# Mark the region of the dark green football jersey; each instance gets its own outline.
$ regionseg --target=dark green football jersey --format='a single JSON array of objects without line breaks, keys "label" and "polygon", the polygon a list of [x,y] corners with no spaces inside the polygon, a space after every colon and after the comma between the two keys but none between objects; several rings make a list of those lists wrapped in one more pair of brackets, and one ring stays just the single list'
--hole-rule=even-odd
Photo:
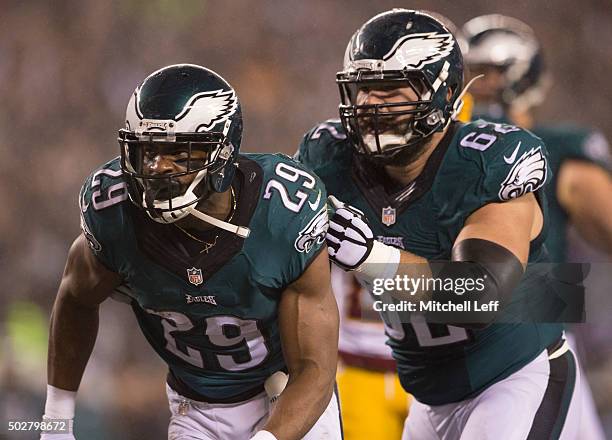
[{"label": "dark green football jersey", "polygon": [[558,172],[565,161],[574,159],[590,162],[598,165],[607,170],[611,169],[612,160],[610,157],[609,146],[604,136],[599,132],[566,124],[557,125],[538,125],[532,131],[543,140],[548,147],[549,153],[549,161],[553,176],[551,184],[547,186],[547,197],[549,201],[550,219],[550,230],[546,242],[546,246],[553,262],[565,262],[567,258],[567,230],[569,219],[567,213],[559,204],[556,193]]},{"label": "dark green football jersey", "polygon": [[118,158],[112,160],[94,172],[85,182],[80,197],[83,230],[95,255],[106,267],[122,276],[125,284],[119,290],[129,296],[142,331],[155,350],[168,364],[173,378],[199,395],[217,401],[231,400],[260,389],[268,375],[285,368],[279,333],[278,306],[282,291],[301,275],[323,246],[327,221],[325,188],[317,178],[288,156],[268,154],[247,154],[239,156],[237,173],[232,184],[238,199],[231,223],[250,227],[250,236],[245,239],[217,228],[192,238],[174,225],[156,223],[128,200]]},{"label": "dark green football jersey", "polygon": [[[537,125],[531,131],[543,140],[549,152],[549,163],[552,173],[551,183],[545,187],[549,210],[549,222],[550,230],[545,243],[552,262],[567,262],[567,231],[569,220],[568,214],[560,205],[557,198],[557,180],[562,164],[568,160],[581,160],[596,164],[609,171],[612,170],[612,159],[608,142],[601,132],[567,123]],[[502,123],[510,122],[500,106],[493,106],[478,113],[477,117]]]},{"label": "dark green football jersey", "polygon": [[[403,249],[430,260],[449,260],[454,242],[469,216],[476,210],[489,203],[504,202],[533,191],[545,212],[542,189],[550,178],[545,145],[540,139],[517,127],[480,121],[464,125],[452,124],[448,133],[432,154],[422,172],[414,182],[406,187],[398,187],[380,170],[360,160],[349,143],[338,121],[330,120],[316,127],[304,136],[296,157],[318,174],[325,184],[329,193],[364,212],[378,240]],[[415,320],[409,324],[400,322],[399,317],[385,311],[382,315],[402,386],[421,402],[436,405],[459,401],[474,396],[490,385],[512,374],[532,360],[561,335],[561,326],[554,324],[514,323],[510,316],[523,316],[529,305],[546,299],[546,277],[538,263],[546,260],[543,242],[546,232],[546,227],[531,244],[528,268],[504,312],[504,318],[482,330],[473,330]]]}]

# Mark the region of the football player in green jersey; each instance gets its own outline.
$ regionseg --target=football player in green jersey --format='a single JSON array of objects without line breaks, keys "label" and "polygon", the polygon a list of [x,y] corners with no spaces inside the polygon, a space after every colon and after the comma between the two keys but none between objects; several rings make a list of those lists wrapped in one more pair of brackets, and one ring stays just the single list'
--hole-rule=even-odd
[{"label": "football player in green jersey", "polygon": [[[479,324],[433,323],[420,313],[400,314],[388,307],[381,312],[403,387],[415,397],[402,436],[408,439],[476,439],[574,438],[580,406],[580,376],[573,353],[567,349],[560,324],[541,324],[536,321],[513,322],[510,318],[525,305],[545,304],[554,298],[549,289],[547,268],[534,263],[547,261],[543,243],[546,233],[546,209],[542,189],[550,178],[545,145],[539,138],[516,126],[479,121],[463,125],[454,120],[463,103],[463,59],[457,43],[447,28],[433,17],[416,11],[396,9],[374,16],[353,34],[346,51],[343,70],[336,75],[341,96],[340,121],[328,120],[305,135],[296,156],[322,178],[336,207],[326,236],[331,259],[346,270],[354,271],[362,283],[373,290],[377,280],[406,274],[414,278],[435,276],[452,280],[483,279],[483,296],[503,305]],[[449,297],[438,288],[418,292],[422,299],[433,301]]]},{"label": "football player in green jersey", "polygon": [[493,14],[474,18],[462,26],[469,44],[466,60],[471,76],[484,75],[482,79],[476,81],[470,91],[475,103],[474,117],[521,125],[543,139],[549,149],[549,161],[553,174],[551,185],[547,185],[547,194],[550,204],[551,230],[556,232],[547,235],[546,245],[554,261],[565,262],[567,257],[567,238],[565,232],[569,223],[573,224],[584,238],[598,248],[612,254],[612,183],[609,172],[612,162],[608,143],[601,132],[580,127],[570,123],[543,124],[534,120],[532,110],[542,102],[550,82],[545,69],[543,51],[532,29],[524,23],[511,17]]},{"label": "football player in green jersey", "polygon": [[[337,379],[342,415],[344,435],[347,440],[369,440],[373,438],[400,438],[412,397],[404,392],[396,374],[396,362],[392,359],[391,348],[385,344],[386,339],[383,322],[378,312],[373,310],[371,294],[357,282],[353,273],[344,271],[335,265],[331,271],[332,287],[338,303],[340,313],[339,364]],[[433,12],[424,11],[441,22],[452,32],[462,51],[466,44],[458,31],[457,27],[449,18]],[[458,116],[459,121],[470,122],[469,106],[464,105]],[[370,417],[362,417],[365,410]],[[396,245],[401,246],[401,241],[395,240]],[[336,136],[345,136],[340,132],[336,132]],[[329,128],[333,130],[334,124],[330,124]]]},{"label": "football player in green jersey", "polygon": [[[73,243],[53,310],[50,333],[46,419],[74,418],[74,398],[97,334],[99,306],[114,290],[130,302],[146,339],[169,366],[167,389],[171,413],[168,437],[174,439],[336,439],[341,437],[339,411],[333,388],[337,353],[338,312],[330,287],[328,256],[323,243],[327,227],[326,192],[319,179],[289,157],[278,154],[238,154],[243,130],[240,105],[234,89],[214,71],[193,64],[167,66],[149,75],[135,91],[127,107],[125,128],[119,131],[120,156],[94,171],[84,184],[80,196],[82,234]],[[70,435],[45,433],[47,439],[74,438]]]},{"label": "football player in green jersey", "polygon": [[[483,79],[476,81],[471,89],[476,117],[518,124],[530,129],[547,144],[549,152],[549,162],[552,172],[551,184],[546,186],[546,193],[549,204],[550,231],[545,243],[552,260],[559,262],[567,262],[567,230],[570,223],[574,225],[584,238],[600,249],[612,254],[612,181],[608,173],[612,162],[607,141],[600,132],[567,123],[543,124],[535,121],[532,112],[543,100],[550,83],[545,67],[543,50],[533,30],[526,24],[514,18],[496,14],[476,17],[467,22],[463,27],[469,47],[465,57],[471,76],[484,75]],[[580,428],[581,437],[595,440],[605,438],[587,382],[583,381],[583,404]],[[573,335],[569,332],[568,339],[572,343]]]}]

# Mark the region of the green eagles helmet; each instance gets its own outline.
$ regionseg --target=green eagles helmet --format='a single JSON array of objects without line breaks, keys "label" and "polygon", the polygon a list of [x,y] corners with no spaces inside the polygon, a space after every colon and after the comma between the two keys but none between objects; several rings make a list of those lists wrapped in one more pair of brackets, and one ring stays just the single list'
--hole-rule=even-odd
[{"label": "green eagles helmet", "polygon": [[449,18],[437,12],[429,10],[420,11],[431,16],[437,20],[445,26],[453,35],[457,41],[462,54],[466,54],[468,47],[467,41],[463,35],[461,29]]},{"label": "green eagles helmet", "polygon": [[462,31],[468,43],[468,49],[465,55],[466,64],[470,69],[477,70],[483,67],[492,67],[497,69],[503,74],[503,83],[500,89],[495,92],[499,104],[506,108],[513,107],[523,111],[542,102],[548,81],[545,72],[543,51],[533,31],[528,25],[517,19],[497,14],[474,17],[463,26]]},{"label": "green eagles helmet", "polygon": [[[410,156],[410,150],[424,144],[429,136],[444,129],[461,107],[461,95],[463,84],[463,59],[458,43],[448,28],[435,18],[423,12],[403,9],[394,9],[375,16],[364,24],[352,37],[346,49],[343,69],[336,77],[341,99],[339,110],[341,120],[351,142],[359,154],[382,163],[401,163],[405,157]],[[392,90],[409,87],[418,98],[414,101],[374,104],[360,104],[357,98],[360,91],[372,89]],[[401,133],[391,134],[385,133],[386,127],[397,126],[400,119],[406,121],[401,125]]]},{"label": "green eagles helmet", "polygon": [[[235,171],[235,160],[240,148],[242,133],[242,120],[240,104],[234,89],[219,75],[211,70],[193,64],[178,64],[165,67],[151,74],[136,88],[127,106],[125,128],[120,130],[118,139],[121,153],[121,166],[128,185],[129,197],[134,204],[145,210],[152,219],[161,223],[171,223],[193,212],[198,202],[214,192],[224,192],[229,188]],[[181,171],[169,170],[153,174],[147,172],[145,162],[160,154],[169,155],[181,166]]]}]

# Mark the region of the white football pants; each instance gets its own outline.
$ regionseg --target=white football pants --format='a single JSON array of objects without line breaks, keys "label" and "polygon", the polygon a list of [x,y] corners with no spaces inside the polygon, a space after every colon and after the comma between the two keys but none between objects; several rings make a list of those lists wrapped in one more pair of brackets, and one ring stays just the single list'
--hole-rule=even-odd
[{"label": "white football pants", "polygon": [[[263,392],[246,401],[232,404],[212,404],[195,401],[185,398],[168,386],[166,386],[171,414],[168,432],[168,440],[247,440],[263,427],[269,416],[271,405],[267,394]],[[336,393],[334,392],[327,408],[316,423],[303,439],[308,440],[342,440],[340,413]]]},{"label": "white football pants", "polygon": [[560,351],[558,350],[549,357],[547,351],[543,351],[538,357],[510,376],[492,385],[476,397],[459,402],[443,405],[431,406],[414,400],[404,427],[402,440],[500,440],[578,439],[581,413],[581,399],[580,370],[573,353],[569,349],[556,358]]}]

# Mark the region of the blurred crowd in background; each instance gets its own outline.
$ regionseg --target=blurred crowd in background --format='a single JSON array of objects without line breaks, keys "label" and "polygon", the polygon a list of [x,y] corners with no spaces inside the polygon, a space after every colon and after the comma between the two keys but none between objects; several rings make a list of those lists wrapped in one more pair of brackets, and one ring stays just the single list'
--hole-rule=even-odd
[{"label": "blurred crowd in background", "polygon": [[[0,24],[0,283],[0,438],[6,435],[7,419],[35,420],[43,413],[48,319],[70,243],[79,234],[77,195],[83,180],[95,167],[118,154],[116,131],[122,127],[126,104],[132,91],[147,74],[170,63],[187,62],[204,65],[220,73],[235,87],[242,102],[245,125],[244,151],[294,153],[302,136],[314,123],[337,115],[338,94],[334,80],[351,34],[372,15],[396,6],[440,12],[460,26],[468,19],[486,13],[500,13],[517,17],[532,26],[544,47],[547,65],[554,82],[547,99],[538,111],[541,120],[566,120],[600,129],[612,140],[612,3],[608,0],[568,1],[436,0],[403,2],[356,0],[207,1],[203,0],[88,0],[30,1],[3,0]],[[103,305],[99,337],[79,394],[77,416],[79,431],[88,439],[160,439],[166,436],[168,413],[164,390],[165,367],[142,337],[128,306],[110,300]],[[594,395],[610,437],[612,435],[612,331],[603,324],[612,311],[609,283],[595,281],[594,296],[601,318],[597,324],[581,326],[589,378],[594,382]],[[573,258],[597,261],[604,274],[608,258],[574,242]],[[31,432],[14,438],[35,438]]]}]

